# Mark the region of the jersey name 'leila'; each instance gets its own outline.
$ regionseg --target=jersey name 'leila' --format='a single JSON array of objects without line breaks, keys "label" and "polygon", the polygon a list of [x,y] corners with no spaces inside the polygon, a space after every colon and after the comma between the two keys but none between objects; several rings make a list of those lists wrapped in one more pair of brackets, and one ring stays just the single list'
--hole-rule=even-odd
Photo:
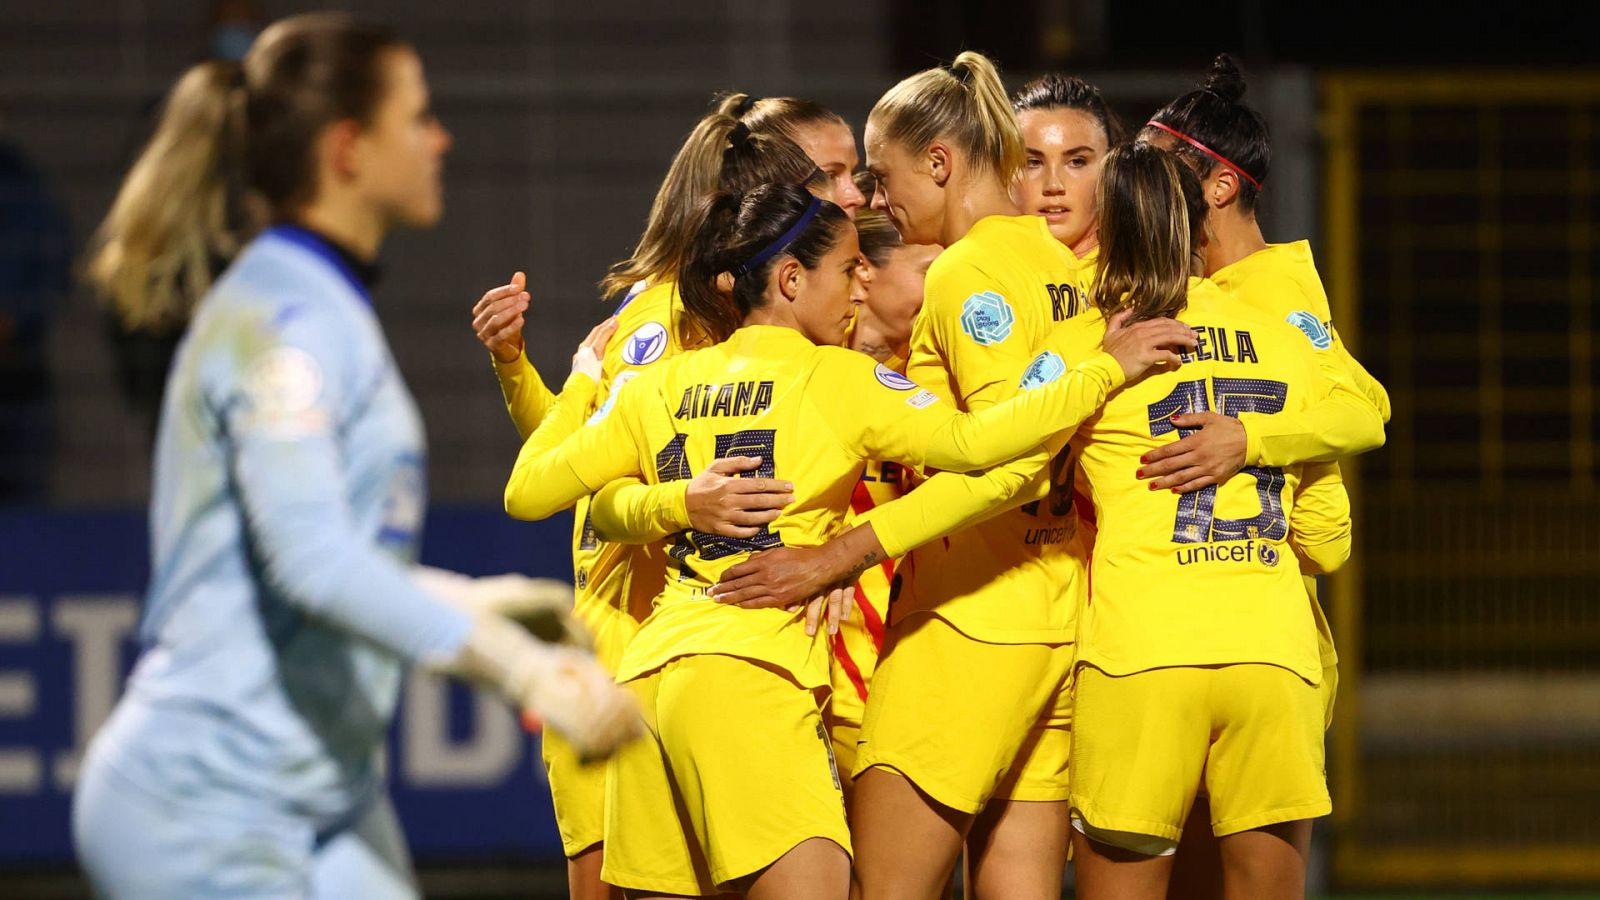
[{"label": "jersey name 'leila'", "polygon": [[1194,351],[1185,351],[1179,354],[1184,362],[1215,360],[1227,362],[1259,363],[1250,331],[1239,330],[1231,332],[1225,328],[1200,325],[1193,325],[1192,329],[1197,338],[1198,344]]}]

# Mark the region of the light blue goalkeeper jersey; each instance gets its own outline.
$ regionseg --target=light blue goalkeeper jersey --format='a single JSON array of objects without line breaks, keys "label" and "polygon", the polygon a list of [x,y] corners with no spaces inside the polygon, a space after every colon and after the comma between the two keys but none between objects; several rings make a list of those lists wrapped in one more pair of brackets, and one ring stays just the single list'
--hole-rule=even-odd
[{"label": "light blue goalkeeper jersey", "polygon": [[[316,818],[337,817],[368,797],[379,779],[382,742],[394,712],[404,663],[454,656],[471,628],[467,615],[420,592],[406,572],[416,555],[426,500],[424,437],[418,413],[393,360],[363,285],[329,244],[304,229],[280,225],[251,242],[205,298],[173,365],[158,432],[152,510],[152,580],[140,628],[142,649],[120,711],[103,737],[102,760],[125,777],[154,788],[215,782],[226,791],[266,797]],[[185,728],[166,727],[174,715],[189,723]]]}]

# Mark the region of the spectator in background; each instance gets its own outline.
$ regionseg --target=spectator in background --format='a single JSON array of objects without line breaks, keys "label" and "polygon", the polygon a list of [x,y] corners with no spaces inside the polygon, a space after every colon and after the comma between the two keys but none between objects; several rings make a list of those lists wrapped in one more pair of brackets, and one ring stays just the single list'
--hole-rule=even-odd
[{"label": "spectator in background", "polygon": [[0,118],[0,505],[41,502],[48,496],[50,455],[55,444],[48,348],[49,323],[70,289],[71,237],[67,216],[41,173],[19,147],[5,137],[4,120]]},{"label": "spectator in background", "polygon": [[252,0],[215,0],[211,5],[208,24],[209,36],[208,54],[211,59],[237,63],[243,60],[266,21],[258,5]]}]

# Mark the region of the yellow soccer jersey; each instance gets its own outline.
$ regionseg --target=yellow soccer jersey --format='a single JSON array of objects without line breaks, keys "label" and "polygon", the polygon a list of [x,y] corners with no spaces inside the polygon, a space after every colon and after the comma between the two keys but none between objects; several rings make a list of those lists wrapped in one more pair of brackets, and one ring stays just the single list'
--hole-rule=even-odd
[{"label": "yellow soccer jersey", "polygon": [[[596,640],[604,649],[604,662],[616,669],[627,642],[651,611],[653,600],[660,593],[666,578],[666,550],[661,544],[622,544],[599,539],[588,511],[592,499],[587,497],[576,504],[573,544],[574,576],[579,588],[577,606],[580,616],[590,627],[615,632],[617,640]],[[600,409],[606,409],[622,386],[648,368],[684,352],[687,327],[674,282],[646,287],[617,311],[618,329],[607,346],[602,365],[602,378],[597,400]],[[693,338],[696,347],[704,338]]]},{"label": "yellow soccer jersey", "polygon": [[[1044,454],[985,479],[935,477],[899,502],[885,506],[872,520],[880,540],[892,554],[916,545],[906,532],[949,534],[911,551],[902,570],[902,586],[892,614],[895,619],[917,612],[935,612],[971,638],[997,642],[1067,642],[1073,639],[1076,611],[1084,586],[1086,551],[1081,545],[1072,498],[1071,460]],[[986,217],[939,255],[927,273],[924,305],[913,330],[907,375],[968,411],[986,408],[1016,394],[1018,378],[1056,327],[1087,309],[1083,264],[1050,233],[1043,217]],[[937,517],[958,505],[957,496],[999,487],[983,502],[1015,507],[952,533]],[[1053,476],[1042,499],[1038,491],[1016,496],[1029,475],[1043,470]]]},{"label": "yellow soccer jersey", "polygon": [[1389,398],[1383,386],[1348,353],[1333,326],[1329,305],[1307,241],[1271,245],[1213,273],[1209,280],[1242,303],[1270,318],[1279,318],[1303,332],[1309,340],[1319,366],[1335,387],[1329,398],[1301,413],[1268,417],[1251,414],[1240,416],[1247,433],[1246,462],[1253,465],[1285,465],[1316,460],[1327,461],[1373,449],[1383,444],[1383,426],[1390,417]]},{"label": "yellow soccer jersey", "polygon": [[744,327],[723,344],[679,356],[628,384],[590,425],[556,443],[542,428],[524,446],[506,490],[507,511],[520,518],[544,517],[613,480],[634,475],[654,484],[687,479],[715,458],[746,454],[763,458],[755,477],[781,477],[794,483],[796,500],[756,538],[735,540],[691,531],[683,533],[671,551],[666,591],[624,655],[618,678],[632,679],[684,654],[719,653],[759,660],[789,672],[804,687],[829,684],[826,635],[808,639],[797,614],[777,609],[747,610],[711,602],[707,593],[726,569],[760,550],[780,545],[817,546],[840,530],[865,459],[966,471],[1013,458],[1041,444],[1045,437],[1084,420],[1124,378],[1120,366],[1105,352],[1094,353],[1052,385],[974,415],[962,415],[904,377],[849,349],[814,346],[795,330],[758,324]]},{"label": "yellow soccer jersey", "polygon": [[[1079,636],[1079,658],[1114,676],[1161,667],[1254,662],[1284,666],[1316,685],[1323,675],[1316,628],[1294,553],[1306,553],[1318,568],[1336,568],[1350,551],[1349,502],[1334,466],[1247,467],[1225,484],[1182,495],[1152,491],[1134,476],[1142,454],[1178,438],[1171,416],[1210,410],[1225,414],[1297,412],[1325,399],[1332,388],[1305,347],[1307,336],[1289,324],[1245,310],[1207,281],[1191,279],[1188,307],[1177,318],[1192,326],[1201,342],[1178,371],[1148,376],[1123,388],[1077,430],[1070,443],[1081,463],[1098,524],[1092,567],[1092,589]],[[1068,358],[1100,345],[1105,323],[1096,312],[1060,331],[1030,373],[1058,370],[1053,357]]]},{"label": "yellow soccer jersey", "polygon": [[[1349,387],[1366,400],[1385,425],[1390,417],[1390,402],[1386,390],[1347,350],[1333,324],[1329,305],[1308,241],[1271,245],[1215,272],[1210,280],[1236,300],[1267,317],[1286,321],[1305,332],[1319,365],[1332,382]],[[1247,432],[1247,462],[1254,465],[1299,461],[1288,457],[1296,453],[1309,458],[1327,453],[1326,435],[1371,430],[1371,416],[1343,392],[1319,409],[1307,411],[1299,424],[1289,417],[1242,416]],[[1337,655],[1329,626],[1319,604],[1312,607],[1321,637],[1324,665],[1336,665]],[[1305,581],[1308,595],[1316,605],[1316,580],[1308,576]],[[1300,427],[1307,437],[1286,444],[1285,436]]]},{"label": "yellow soccer jersey", "polygon": [[[546,420],[553,435],[573,432],[622,385],[652,365],[683,352],[686,329],[675,285],[671,282],[646,288],[631,297],[618,311],[618,330],[606,347],[599,388],[584,378],[572,378],[559,397],[551,396],[524,355],[514,364],[496,364],[496,369],[510,413],[524,439]],[[589,514],[590,497],[584,496],[574,505],[573,564],[576,590],[575,613],[594,634],[597,656],[614,669],[639,622],[649,615],[652,600],[660,591],[665,579],[665,552],[660,546],[608,542],[598,539]]]}]

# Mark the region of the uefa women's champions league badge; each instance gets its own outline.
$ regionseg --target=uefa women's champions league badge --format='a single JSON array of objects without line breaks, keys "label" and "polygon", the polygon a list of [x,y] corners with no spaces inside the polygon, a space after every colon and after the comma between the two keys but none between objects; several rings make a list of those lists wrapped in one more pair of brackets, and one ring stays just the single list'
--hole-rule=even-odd
[{"label": "uefa women's champions league badge", "polygon": [[881,364],[874,367],[874,376],[880,384],[892,390],[903,392],[915,392],[906,402],[914,408],[921,409],[937,402],[938,397],[928,390],[923,389],[912,379]]},{"label": "uefa women's champions league badge", "polygon": [[897,391],[911,391],[917,389],[918,385],[913,381],[904,375],[886,367],[879,363],[874,370],[874,374],[878,382],[884,386]]},{"label": "uefa women's champions league badge", "polygon": [[1315,348],[1319,350],[1325,350],[1332,346],[1332,338],[1328,329],[1316,316],[1309,312],[1301,310],[1293,312],[1287,317],[1286,321],[1305,334]]},{"label": "uefa women's champions league badge", "polygon": [[1067,368],[1062,357],[1051,351],[1045,351],[1035,358],[1027,367],[1019,383],[1019,388],[1023,390],[1038,388],[1055,381],[1063,375]]},{"label": "uefa women's champions league badge", "polygon": [[661,322],[651,321],[634,330],[625,340],[622,352],[622,358],[628,365],[641,366],[653,362],[663,355],[668,342],[666,327]]},{"label": "uefa women's champions league badge", "polygon": [[1015,320],[1014,313],[1002,295],[992,291],[985,291],[969,296],[963,303],[960,323],[962,331],[982,347],[1003,342],[1009,335]]}]

